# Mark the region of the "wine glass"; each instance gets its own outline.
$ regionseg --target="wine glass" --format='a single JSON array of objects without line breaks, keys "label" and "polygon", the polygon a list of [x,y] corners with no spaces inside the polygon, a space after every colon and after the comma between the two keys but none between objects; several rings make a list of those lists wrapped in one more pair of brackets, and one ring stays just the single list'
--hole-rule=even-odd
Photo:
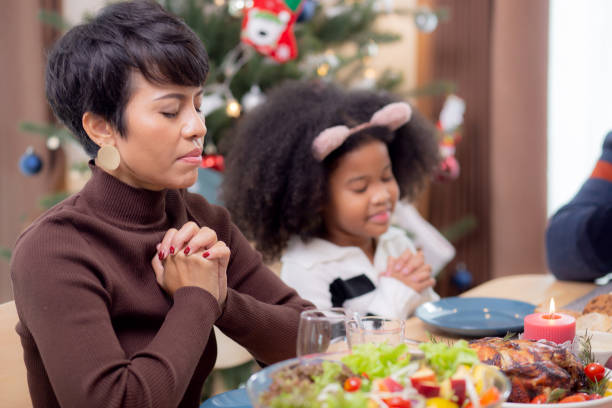
[{"label": "wine glass", "polygon": [[313,354],[348,351],[348,346],[345,323],[351,316],[349,312],[343,308],[337,307],[326,309],[314,309],[301,312],[298,330],[297,345],[297,356],[301,357]]}]

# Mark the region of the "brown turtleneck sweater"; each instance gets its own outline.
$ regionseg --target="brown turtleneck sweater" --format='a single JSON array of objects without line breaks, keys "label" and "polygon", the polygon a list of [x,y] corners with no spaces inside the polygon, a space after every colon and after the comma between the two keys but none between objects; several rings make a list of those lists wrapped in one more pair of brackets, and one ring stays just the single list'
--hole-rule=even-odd
[{"label": "brown turtleneck sweater", "polygon": [[[267,364],[294,356],[299,312],[311,306],[261,263],[261,258],[232,223],[226,210],[210,204],[200,196],[181,190],[150,191],[132,188],[92,165],[93,176],[82,191],[54,207],[33,223],[18,239],[11,265],[15,299],[20,321],[16,328],[23,344],[30,391],[34,407],[197,407],[202,386],[216,359],[216,342],[212,330],[213,324],[250,351],[257,360]],[[183,287],[171,298],[158,286],[151,265],[156,246],[170,227],[179,228],[189,220],[213,229],[232,251],[228,271],[228,296],[223,311],[211,294],[197,287]]]}]

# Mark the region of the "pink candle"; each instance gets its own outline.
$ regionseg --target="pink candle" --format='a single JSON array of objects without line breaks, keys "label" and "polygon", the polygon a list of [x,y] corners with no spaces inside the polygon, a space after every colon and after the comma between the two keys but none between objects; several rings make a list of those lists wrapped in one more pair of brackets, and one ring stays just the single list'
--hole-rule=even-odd
[{"label": "pink candle", "polygon": [[574,317],[561,313],[555,313],[554,308],[554,302],[551,298],[551,305],[549,313],[535,313],[528,315],[524,318],[524,329],[523,338],[533,340],[545,339],[560,344],[566,341],[573,341],[575,334],[575,329],[576,321]]}]

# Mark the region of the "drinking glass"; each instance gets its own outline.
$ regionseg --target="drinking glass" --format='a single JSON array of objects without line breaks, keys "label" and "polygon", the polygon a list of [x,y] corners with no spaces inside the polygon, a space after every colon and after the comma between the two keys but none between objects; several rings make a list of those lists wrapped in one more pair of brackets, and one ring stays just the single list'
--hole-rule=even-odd
[{"label": "drinking glass", "polygon": [[346,322],[350,317],[350,313],[343,308],[336,307],[327,309],[314,309],[301,312],[298,331],[297,344],[297,356],[302,357],[312,354],[348,351],[348,345],[346,335]]},{"label": "drinking glass", "polygon": [[401,319],[386,318],[379,316],[368,316],[362,317],[354,316],[351,320],[347,321],[347,340],[350,348],[358,344],[369,343],[386,343],[393,346],[398,345],[404,341],[404,331],[405,321]]}]

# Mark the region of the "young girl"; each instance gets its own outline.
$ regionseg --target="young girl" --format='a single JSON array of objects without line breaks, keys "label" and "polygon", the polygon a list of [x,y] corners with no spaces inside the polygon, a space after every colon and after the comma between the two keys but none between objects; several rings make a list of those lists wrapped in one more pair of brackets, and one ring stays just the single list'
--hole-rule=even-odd
[{"label": "young girl", "polygon": [[388,95],[372,91],[345,92],[335,86],[318,82],[289,82],[270,93],[266,102],[244,118],[237,129],[227,161],[227,169],[222,187],[222,198],[237,224],[268,260],[276,258],[283,252],[281,278],[303,297],[321,307],[343,306],[355,311],[405,319],[420,303],[439,298],[432,289],[434,282],[430,268],[403,231],[390,226],[391,213],[400,197],[413,198],[438,161],[434,127],[405,103],[395,101]]}]

